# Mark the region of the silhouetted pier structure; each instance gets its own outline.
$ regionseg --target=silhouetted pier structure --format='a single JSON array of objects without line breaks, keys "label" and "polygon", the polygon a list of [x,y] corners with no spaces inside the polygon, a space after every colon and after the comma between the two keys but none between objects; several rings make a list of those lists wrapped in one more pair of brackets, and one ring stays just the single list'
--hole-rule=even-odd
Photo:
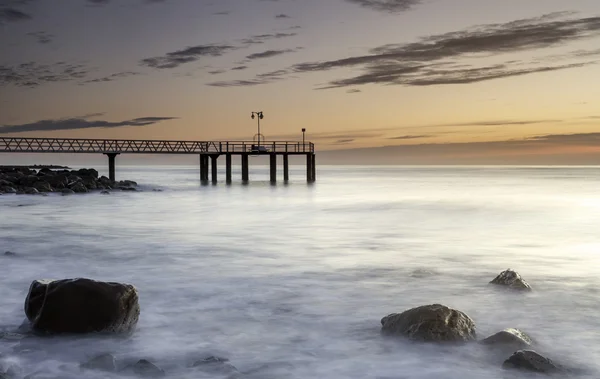
[{"label": "silhouetted pier structure", "polygon": [[[283,156],[283,178],[285,182],[289,181],[289,156],[304,155],[306,159],[306,176],[308,183],[316,181],[316,165],[314,144],[310,142],[272,141],[260,141],[260,143],[244,141],[224,141],[220,142],[148,140],[83,139],[35,138],[24,138],[0,137],[0,153],[98,153],[108,156],[109,178],[114,181],[116,177],[116,157],[120,154],[199,154],[200,166],[200,179],[203,184],[218,182],[217,165],[219,156],[225,156],[226,180],[228,184],[232,182],[232,155],[241,156],[241,170],[242,182],[249,182],[249,158],[256,156],[270,156],[270,181],[274,184],[277,180],[277,156]],[[211,173],[209,181],[209,164]]]}]

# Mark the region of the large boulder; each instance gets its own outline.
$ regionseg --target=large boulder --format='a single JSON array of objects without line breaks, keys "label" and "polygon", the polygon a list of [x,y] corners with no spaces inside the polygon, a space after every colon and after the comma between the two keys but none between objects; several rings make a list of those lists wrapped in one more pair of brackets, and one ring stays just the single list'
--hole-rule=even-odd
[{"label": "large boulder", "polygon": [[36,188],[30,187],[26,187],[23,189],[23,193],[26,194],[32,195],[34,194],[38,194],[39,192]]},{"label": "large boulder", "polygon": [[16,189],[10,186],[6,186],[1,189],[1,190],[3,193],[12,194],[16,193],[17,191]]},{"label": "large boulder", "polygon": [[517,329],[509,328],[488,337],[481,341],[481,344],[503,350],[512,352],[530,347],[532,343],[532,339],[525,333]]},{"label": "large boulder", "polygon": [[80,366],[85,369],[96,370],[111,372],[116,372],[117,370],[116,358],[111,354],[103,354],[93,358]]},{"label": "large boulder", "polygon": [[475,323],[469,316],[462,312],[439,304],[432,304],[418,307],[406,311],[402,313],[396,313],[388,315],[381,320],[383,334],[388,335],[404,336],[412,340],[432,342],[458,342],[476,340]]},{"label": "large boulder", "polygon": [[53,188],[58,189],[63,189],[67,187],[69,183],[68,176],[63,174],[58,174],[53,176],[47,177],[43,179],[50,184]]},{"label": "large boulder", "polygon": [[530,285],[516,272],[510,269],[507,269],[499,274],[499,275],[489,283],[502,286],[512,289],[523,291],[531,291],[532,289]]},{"label": "large boulder", "polygon": [[53,189],[51,185],[47,182],[43,181],[38,181],[40,182],[36,182],[33,187],[37,189],[39,193],[40,192],[53,192]]},{"label": "large boulder", "polygon": [[75,174],[83,178],[84,177],[91,177],[95,179],[97,179],[99,174],[98,175],[98,171],[94,169],[84,169],[86,168],[75,171],[71,171]]},{"label": "large boulder", "polygon": [[88,192],[88,188],[81,182],[75,182],[74,184],[70,185],[70,188],[73,192],[78,193],[86,193]]},{"label": "large boulder", "polygon": [[553,373],[561,370],[561,367],[549,359],[531,350],[521,350],[517,351],[503,363],[503,369],[516,369],[541,373]]},{"label": "large boulder", "polygon": [[32,187],[35,183],[39,181],[39,179],[37,176],[33,175],[27,175],[29,176],[24,176],[18,179],[18,184],[25,187]]},{"label": "large boulder", "polygon": [[140,311],[137,291],[133,285],[109,282],[103,282],[82,278],[51,281],[33,281],[29,289],[24,308],[27,317],[31,323],[34,330],[51,333],[82,333],[99,332],[122,333],[132,331],[137,323]]}]

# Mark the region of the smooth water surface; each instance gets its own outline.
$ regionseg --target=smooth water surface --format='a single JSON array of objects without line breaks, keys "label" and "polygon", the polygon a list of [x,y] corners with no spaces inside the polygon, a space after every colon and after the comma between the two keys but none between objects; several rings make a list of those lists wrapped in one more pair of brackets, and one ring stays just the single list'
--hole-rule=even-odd
[{"label": "smooth water surface", "polygon": [[[144,191],[66,196],[0,196],[0,331],[15,330],[24,320],[23,304],[30,283],[33,279],[82,277],[132,283],[138,288],[142,312],[136,333],[130,338],[98,337],[0,340],[0,365],[18,364],[22,376],[37,372],[36,378],[116,378],[124,375],[79,370],[79,364],[99,353],[112,352],[122,365],[145,357],[164,369],[168,378],[224,378],[228,375],[189,368],[194,361],[210,355],[225,357],[247,378],[458,378],[473,379],[514,377],[499,368],[506,357],[489,355],[478,345],[455,347],[416,344],[381,338],[379,331],[382,316],[425,304],[440,303],[462,310],[476,321],[480,338],[509,327],[524,329],[538,341],[537,349],[556,361],[583,369],[583,377],[597,378],[600,373],[600,233],[600,168],[492,167],[319,167],[317,184],[305,184],[303,167],[294,167],[291,184],[268,185],[266,168],[251,168],[251,183],[200,187],[197,167],[119,167],[119,177],[138,181]],[[535,288],[531,294],[513,293],[491,288],[487,283],[507,267],[517,270]],[[16,256],[1,255],[5,251],[16,252]]]}]

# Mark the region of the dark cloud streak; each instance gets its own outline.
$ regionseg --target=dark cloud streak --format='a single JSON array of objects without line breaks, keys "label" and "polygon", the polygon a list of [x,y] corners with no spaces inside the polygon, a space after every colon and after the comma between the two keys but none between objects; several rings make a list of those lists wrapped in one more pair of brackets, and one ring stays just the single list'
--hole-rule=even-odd
[{"label": "dark cloud streak", "polygon": [[70,130],[96,128],[114,128],[132,126],[144,126],[153,125],[162,121],[166,121],[176,119],[176,117],[144,117],[118,122],[113,122],[98,120],[89,120],[85,117],[81,118],[75,118],[52,120],[42,120],[32,123],[16,125],[5,125],[0,127],[0,134],[40,131],[47,131]]}]

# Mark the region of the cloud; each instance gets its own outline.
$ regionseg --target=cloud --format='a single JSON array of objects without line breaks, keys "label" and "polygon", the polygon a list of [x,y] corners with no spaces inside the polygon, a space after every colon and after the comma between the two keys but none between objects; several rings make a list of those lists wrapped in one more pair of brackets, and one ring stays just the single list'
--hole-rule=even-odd
[{"label": "cloud", "polygon": [[87,80],[82,83],[94,83],[109,82],[123,78],[140,75],[141,74],[137,72],[127,71],[125,72],[121,72],[98,78]]},{"label": "cloud", "polygon": [[347,93],[351,94],[363,92],[359,89],[350,89],[346,91]]},{"label": "cloud", "polygon": [[334,142],[334,144],[347,144],[352,142],[356,140],[350,138],[348,139],[340,139]]},{"label": "cloud", "polygon": [[33,88],[45,83],[62,82],[66,82],[85,78],[89,74],[91,70],[84,65],[80,64],[71,64],[64,62],[58,62],[54,64],[40,64],[33,62],[28,62],[13,66],[6,66],[0,65],[0,85],[13,85],[21,87],[26,87]]},{"label": "cloud", "polygon": [[404,136],[391,137],[387,139],[398,140],[405,140],[418,139],[429,138],[434,137],[431,135],[402,135]]},{"label": "cloud", "polygon": [[221,56],[227,52],[237,49],[238,48],[230,45],[198,45],[167,53],[162,56],[142,59],[140,63],[141,65],[153,68],[162,69],[176,68],[184,64],[197,61],[204,57],[216,57]]},{"label": "cloud", "polygon": [[214,15],[228,15],[232,13],[229,11],[219,11],[221,12],[216,12],[212,14]]},{"label": "cloud", "polygon": [[58,119],[52,120],[41,120],[36,122],[25,124],[0,126],[0,134],[42,131],[73,130],[78,129],[101,128],[112,128],[132,126],[143,126],[152,125],[164,121],[178,119],[175,117],[144,117],[118,122],[112,122],[100,120],[88,120],[85,116],[81,118]]},{"label": "cloud", "polygon": [[207,83],[208,86],[217,87],[244,87],[255,86],[270,83],[281,80],[285,79],[287,74],[290,73],[286,70],[278,70],[257,75],[255,79],[246,80],[221,81],[217,82]]},{"label": "cloud", "polygon": [[20,10],[13,8],[0,8],[0,24],[7,22],[17,22],[30,20],[32,18],[31,15]]},{"label": "cloud", "polygon": [[[389,85],[422,86],[475,83],[489,80],[576,68],[597,64],[598,60],[583,60],[600,53],[595,50],[573,52],[568,58],[580,59],[579,62],[563,64],[548,59],[528,60],[507,60],[503,63],[480,65],[480,59],[504,54],[535,50],[560,46],[590,38],[600,36],[600,17],[573,18],[571,13],[550,13],[536,18],[523,19],[500,24],[488,24],[453,32],[428,36],[412,43],[389,44],[373,48],[367,54],[327,61],[299,63],[289,68],[289,72],[300,73],[322,72],[336,69],[351,68],[355,71],[360,70],[357,75],[342,79],[334,79],[319,89],[326,89],[370,84]],[[376,2],[366,1],[371,4]]]},{"label": "cloud", "polygon": [[39,44],[47,44],[53,41],[54,35],[51,34],[43,31],[39,31],[37,32],[32,32],[28,33],[28,35],[34,37]]},{"label": "cloud", "polygon": [[292,17],[286,14],[279,14],[274,17],[277,19],[288,19]]},{"label": "cloud", "polygon": [[351,3],[357,4],[363,7],[378,11],[393,13],[403,12],[408,10],[421,3],[421,0],[345,0]]},{"label": "cloud", "polygon": [[265,41],[275,39],[289,38],[292,37],[297,36],[297,33],[294,32],[290,33],[275,33],[256,35],[243,39],[240,42],[245,45],[258,44],[264,43]]},{"label": "cloud", "polygon": [[241,71],[239,70],[244,70],[248,68],[248,66],[236,66],[238,67],[234,67],[230,70]]},{"label": "cloud", "polygon": [[258,53],[255,53],[247,56],[246,59],[251,60],[269,58],[276,56],[277,56],[288,53],[294,52],[297,50],[291,49],[287,49],[283,50],[269,50]]}]

